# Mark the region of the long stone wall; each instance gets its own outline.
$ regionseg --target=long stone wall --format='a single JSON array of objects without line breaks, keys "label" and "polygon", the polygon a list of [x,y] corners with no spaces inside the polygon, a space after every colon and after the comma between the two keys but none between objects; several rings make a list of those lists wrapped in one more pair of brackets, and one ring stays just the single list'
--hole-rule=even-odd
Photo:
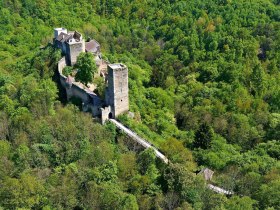
[{"label": "long stone wall", "polygon": [[58,71],[60,75],[61,76],[65,78],[66,78],[62,73],[63,68],[66,67],[66,61],[65,57],[62,57],[58,62]]},{"label": "long stone wall", "polygon": [[110,123],[111,122],[116,125],[116,127],[123,131],[124,132],[134,140],[144,147],[145,148],[149,148],[153,149],[157,157],[164,161],[164,163],[168,164],[168,160],[167,157],[163,155],[160,151],[153,146],[152,145],[152,144],[140,137],[135,133],[129,129],[119,122],[114,119],[110,119]]}]

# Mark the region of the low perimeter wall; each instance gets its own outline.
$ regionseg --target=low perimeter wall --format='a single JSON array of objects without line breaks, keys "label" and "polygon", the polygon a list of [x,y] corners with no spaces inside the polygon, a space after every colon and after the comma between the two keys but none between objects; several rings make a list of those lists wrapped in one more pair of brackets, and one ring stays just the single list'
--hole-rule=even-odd
[{"label": "low perimeter wall", "polygon": [[67,97],[68,101],[71,97],[76,97],[81,99],[83,103],[83,110],[86,111],[91,111],[93,116],[100,116],[101,112],[100,108],[102,107],[102,103],[99,97],[94,93],[88,90],[82,88],[76,84],[75,85],[75,81],[72,85],[67,84],[66,79],[67,81],[67,77],[63,75],[62,71],[66,66],[66,61],[65,57],[64,57],[59,60],[58,65],[58,69],[60,80],[61,85],[66,89]]}]

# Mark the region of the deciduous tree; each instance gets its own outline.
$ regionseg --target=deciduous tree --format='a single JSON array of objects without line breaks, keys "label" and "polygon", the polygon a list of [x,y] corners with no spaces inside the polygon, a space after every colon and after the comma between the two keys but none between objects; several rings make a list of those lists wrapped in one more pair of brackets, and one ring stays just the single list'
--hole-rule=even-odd
[{"label": "deciduous tree", "polygon": [[78,71],[75,77],[76,80],[81,82],[86,85],[89,83],[93,82],[94,74],[95,72],[96,74],[97,68],[95,62],[91,53],[82,53],[78,56],[76,66],[78,70]]}]

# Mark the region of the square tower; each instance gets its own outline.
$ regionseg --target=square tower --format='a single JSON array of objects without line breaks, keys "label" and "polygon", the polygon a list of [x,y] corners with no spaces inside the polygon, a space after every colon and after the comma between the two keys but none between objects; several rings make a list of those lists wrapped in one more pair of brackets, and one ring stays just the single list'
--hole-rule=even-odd
[{"label": "square tower", "polygon": [[128,71],[127,67],[123,64],[109,64],[108,67],[108,84],[106,98],[107,104],[111,106],[111,117],[115,118],[116,117],[120,114],[121,114],[129,110],[129,100],[128,93],[129,95],[128,82]]},{"label": "square tower", "polygon": [[67,65],[71,65],[72,66],[76,63],[77,59],[77,58],[81,52],[85,52],[85,42],[82,36],[82,34],[76,31],[72,32],[68,31],[64,28],[56,28],[54,31],[54,44],[56,47],[61,49],[66,58],[66,61]]},{"label": "square tower", "polygon": [[85,42],[82,36],[79,32],[75,31],[74,33],[69,33],[69,36],[66,41],[66,59],[71,66],[72,66],[76,63],[77,59],[77,58],[81,52],[85,52]]}]

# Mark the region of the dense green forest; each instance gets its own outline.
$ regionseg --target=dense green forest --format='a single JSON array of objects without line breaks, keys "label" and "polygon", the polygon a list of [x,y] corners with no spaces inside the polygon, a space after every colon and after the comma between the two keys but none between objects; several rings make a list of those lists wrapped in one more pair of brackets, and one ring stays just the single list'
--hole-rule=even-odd
[{"label": "dense green forest", "polygon": [[[0,209],[185,209],[245,210],[255,209],[280,210],[280,0],[87,0],[0,0],[0,197]],[[118,119],[155,145],[172,161],[167,165],[163,164],[150,150],[142,150],[111,124],[103,126],[93,120],[89,113],[82,113],[78,107],[63,100],[56,82],[56,62],[61,58],[61,52],[51,46],[54,27],[63,27],[81,32],[87,38],[95,38],[101,45],[103,56],[112,62],[123,62],[129,67],[130,109],[136,115],[133,119],[123,115]],[[227,196],[210,191],[202,177],[194,173],[205,167],[215,171],[212,183],[235,192],[234,196]]]}]

